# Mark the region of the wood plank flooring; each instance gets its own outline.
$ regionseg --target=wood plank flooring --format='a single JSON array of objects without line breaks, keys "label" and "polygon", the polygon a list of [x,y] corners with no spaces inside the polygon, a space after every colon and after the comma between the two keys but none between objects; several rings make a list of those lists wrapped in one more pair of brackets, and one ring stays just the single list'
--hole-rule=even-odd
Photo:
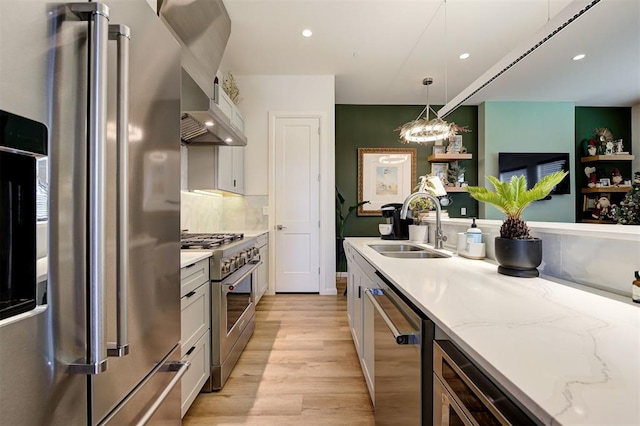
[{"label": "wood plank flooring", "polygon": [[340,282],[337,296],[301,295],[280,295],[263,297],[256,309],[256,330],[223,389],[218,392],[200,394],[183,419],[183,425],[276,425],[280,426],[297,425],[311,426],[320,425],[335,425],[364,426],[374,425],[373,409],[349,330],[346,312],[346,297],[342,295],[344,284]]}]

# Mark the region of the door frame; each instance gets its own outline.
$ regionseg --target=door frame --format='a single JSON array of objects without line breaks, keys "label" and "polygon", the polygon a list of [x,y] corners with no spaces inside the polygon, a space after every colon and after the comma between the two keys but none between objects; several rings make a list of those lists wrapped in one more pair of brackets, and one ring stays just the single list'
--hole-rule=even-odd
[{"label": "door frame", "polygon": [[[276,120],[282,118],[318,118],[320,131],[319,140],[319,191],[320,195],[319,216],[320,220],[319,245],[320,284],[319,289],[320,295],[337,295],[335,280],[335,213],[334,209],[335,165],[334,157],[335,151],[335,146],[334,126],[325,112],[319,111],[268,111],[268,150],[269,156],[268,191],[269,205],[268,226],[269,230],[275,230],[275,144]],[[275,259],[277,255],[275,237],[269,239],[270,254],[269,259],[269,287],[266,294],[275,295],[276,285],[275,278],[276,274]]]}]

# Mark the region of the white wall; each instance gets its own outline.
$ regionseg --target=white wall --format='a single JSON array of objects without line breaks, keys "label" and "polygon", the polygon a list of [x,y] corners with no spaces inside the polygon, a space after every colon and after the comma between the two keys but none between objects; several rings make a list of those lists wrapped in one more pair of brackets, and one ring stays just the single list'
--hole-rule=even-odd
[{"label": "white wall", "polygon": [[[321,114],[320,161],[321,179],[320,198],[321,212],[321,260],[321,277],[320,294],[336,294],[335,281],[335,247],[334,194],[335,179],[334,171],[335,133],[335,78],[331,75],[311,75],[307,76],[295,75],[235,75],[243,100],[237,107],[245,117],[245,132],[248,142],[245,152],[245,195],[269,195],[270,206],[273,206],[273,194],[269,194],[268,112],[311,112]],[[269,217],[269,230],[275,225]]]}]

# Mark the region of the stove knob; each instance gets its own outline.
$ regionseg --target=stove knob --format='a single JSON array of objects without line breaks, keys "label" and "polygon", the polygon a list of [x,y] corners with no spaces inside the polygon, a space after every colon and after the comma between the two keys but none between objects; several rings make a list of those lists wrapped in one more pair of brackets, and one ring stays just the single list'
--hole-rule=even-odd
[{"label": "stove knob", "polygon": [[230,272],[230,263],[229,261],[225,261],[222,263],[221,270],[222,274],[225,274]]}]

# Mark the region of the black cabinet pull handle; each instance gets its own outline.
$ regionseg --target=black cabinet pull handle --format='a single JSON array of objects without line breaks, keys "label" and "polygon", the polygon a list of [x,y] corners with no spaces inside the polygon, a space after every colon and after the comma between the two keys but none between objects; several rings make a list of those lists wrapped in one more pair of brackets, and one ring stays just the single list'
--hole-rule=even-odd
[{"label": "black cabinet pull handle", "polygon": [[192,346],[186,353],[187,356],[191,354],[196,348],[195,346]]},{"label": "black cabinet pull handle", "polygon": [[189,298],[196,294],[196,291],[192,291],[188,293],[184,296],[188,298]]},{"label": "black cabinet pull handle", "polygon": [[194,264],[191,264],[185,267],[185,268],[189,268],[193,267],[196,263],[192,263]]}]

